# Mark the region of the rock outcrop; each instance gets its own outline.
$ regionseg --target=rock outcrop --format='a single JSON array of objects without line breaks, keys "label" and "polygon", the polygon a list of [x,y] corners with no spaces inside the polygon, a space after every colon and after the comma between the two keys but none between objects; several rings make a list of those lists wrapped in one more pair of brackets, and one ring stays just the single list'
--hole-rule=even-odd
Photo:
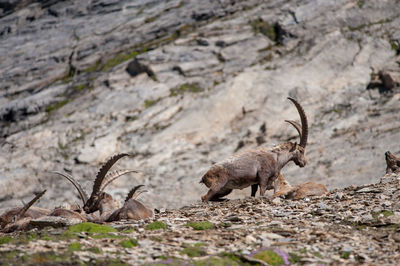
[{"label": "rock outcrop", "polygon": [[[237,150],[270,145],[295,138],[297,133],[282,120],[297,115],[285,100],[288,95],[300,100],[310,118],[310,133],[307,153],[308,165],[303,170],[291,165],[282,170],[284,175],[293,185],[308,181],[321,183],[332,189],[354,184],[359,185],[370,182],[385,170],[384,154],[387,149],[399,154],[400,124],[400,89],[395,86],[389,90],[366,89],[371,80],[372,69],[384,70],[398,83],[399,68],[400,6],[394,1],[377,2],[371,1],[242,1],[74,1],[2,1],[0,17],[0,106],[0,194],[1,208],[16,206],[35,192],[47,188],[48,192],[38,206],[53,208],[63,202],[79,201],[77,194],[64,182],[50,174],[51,170],[70,171],[87,187],[92,174],[101,163],[114,153],[129,152],[136,156],[128,162],[123,162],[120,167],[143,170],[146,174],[135,179],[127,177],[110,186],[110,192],[117,198],[123,198],[128,189],[138,184],[145,184],[150,190],[144,200],[156,208],[177,207],[198,201],[206,189],[197,182],[211,164],[229,156]],[[131,60],[152,71],[131,76],[126,70]],[[242,194],[234,192],[232,198]]]}]

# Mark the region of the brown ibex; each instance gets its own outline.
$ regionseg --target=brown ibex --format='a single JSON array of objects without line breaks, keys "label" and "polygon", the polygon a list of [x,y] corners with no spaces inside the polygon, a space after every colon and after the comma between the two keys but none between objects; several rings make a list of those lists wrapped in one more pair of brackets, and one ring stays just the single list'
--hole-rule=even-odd
[{"label": "brown ibex", "polygon": [[387,166],[386,170],[386,174],[396,173],[400,173],[400,159],[393,154],[389,151],[388,150],[385,154],[385,157]]},{"label": "brown ibex", "polygon": [[316,183],[311,181],[297,185],[293,187],[287,182],[281,173],[276,181],[276,187],[277,187],[276,191],[273,195],[273,197],[277,197],[282,196],[288,199],[295,199],[293,200],[301,199],[306,197],[315,196],[321,196],[329,192],[325,185]]},{"label": "brown ibex", "polygon": [[210,200],[217,200],[222,197],[229,194],[234,189],[242,189],[251,185],[251,196],[255,196],[259,185],[260,189],[260,195],[264,195],[266,189],[272,189],[276,192],[275,180],[279,177],[280,171],[288,162],[293,161],[297,166],[304,167],[306,164],[305,151],[308,135],[308,122],[304,110],[298,102],[294,99],[289,97],[288,99],[293,102],[298,111],[301,121],[301,132],[299,127],[294,126],[298,123],[291,121],[286,121],[291,124],[299,131],[300,139],[300,144],[288,142],[279,145],[269,150],[264,148],[246,151],[232,156],[221,162],[215,164],[207,171],[200,182],[205,184],[209,189],[208,193],[202,197],[202,201],[206,202]]},{"label": "brown ibex", "polygon": [[140,193],[147,192],[145,191],[139,191],[137,190],[144,185],[140,185],[133,188],[128,194],[125,200],[124,206],[117,210],[112,213],[106,220],[106,222],[118,221],[124,219],[139,220],[148,218],[153,216],[152,210],[148,208],[136,199]]},{"label": "brown ibex", "polygon": [[93,185],[92,192],[89,198],[86,193],[82,188],[80,184],[70,175],[65,173],[57,172],[53,172],[66,178],[74,185],[78,192],[83,202],[83,208],[86,213],[89,214],[99,210],[100,214],[100,219],[104,219],[114,211],[120,208],[119,202],[115,200],[107,193],[103,191],[112,181],[121,176],[125,174],[133,172],[137,173],[139,171],[131,170],[119,170],[113,171],[107,174],[111,167],[121,158],[130,155],[126,153],[121,153],[123,154],[118,154],[110,158],[100,169],[96,177]]},{"label": "brown ibex", "polygon": [[0,225],[1,231],[6,233],[11,232],[17,230],[21,230],[25,229],[28,225],[31,219],[38,218],[47,215],[50,211],[46,209],[39,208],[35,208],[31,209],[31,206],[45,194],[46,190],[44,190],[36,195],[34,198],[23,207],[18,207],[7,211],[0,216]]}]

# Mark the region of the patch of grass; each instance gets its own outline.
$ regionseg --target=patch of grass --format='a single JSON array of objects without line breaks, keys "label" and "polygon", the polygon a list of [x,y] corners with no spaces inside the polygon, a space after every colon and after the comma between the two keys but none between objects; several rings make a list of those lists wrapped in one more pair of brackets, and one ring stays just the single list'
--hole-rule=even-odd
[{"label": "patch of grass", "polygon": [[260,18],[251,21],[250,24],[252,28],[254,33],[260,33],[268,37],[270,40],[275,41],[276,41],[277,37],[275,27],[272,23],[272,25],[266,21],[264,21]]},{"label": "patch of grass", "polygon": [[392,50],[394,50],[398,56],[400,53],[400,46],[399,42],[395,41],[391,41],[390,43]]},{"label": "patch of grass", "polygon": [[185,254],[189,257],[199,257],[207,255],[206,251],[200,247],[190,246],[186,246],[181,252],[180,250],[180,254]]},{"label": "patch of grass", "polygon": [[70,255],[66,253],[62,254],[57,254],[54,252],[39,252],[31,255],[29,261],[31,263],[34,265],[41,264],[41,265],[45,264],[64,263],[68,264],[72,264]]},{"label": "patch of grass", "polygon": [[98,254],[102,254],[103,253],[101,249],[97,247],[91,247],[87,249],[84,250],[91,252],[92,253]]},{"label": "patch of grass", "polygon": [[131,248],[135,247],[139,245],[137,240],[135,239],[128,239],[126,240],[125,240],[119,243],[120,245],[121,246],[125,248]]},{"label": "patch of grass", "polygon": [[84,90],[87,86],[87,84],[78,84],[80,85],[76,85],[75,88],[76,90],[80,91]]},{"label": "patch of grass", "polygon": [[266,250],[260,252],[255,255],[254,254],[254,258],[261,260],[269,264],[270,265],[280,265],[284,264],[284,259],[272,250]]},{"label": "patch of grass", "polygon": [[110,226],[102,225],[97,224],[89,222],[84,222],[86,223],[82,223],[70,226],[67,230],[67,232],[72,233],[79,233],[83,232],[90,233],[103,233],[118,232],[116,229]]},{"label": "patch of grass", "polygon": [[45,111],[48,113],[50,113],[54,111],[59,109],[68,103],[69,103],[70,100],[68,99],[64,99],[66,100],[63,100],[59,102],[49,105],[45,107]]},{"label": "patch of grass", "polygon": [[64,233],[63,236],[66,237],[74,237],[76,234],[81,233],[86,233],[91,236],[91,237],[96,239],[109,238],[113,238],[117,239],[123,237],[115,234],[114,233],[118,232],[116,229],[110,226],[102,225],[97,224],[89,222],[85,222],[87,223],[82,223],[75,225],[70,226]]},{"label": "patch of grass", "polygon": [[147,17],[144,22],[146,23],[150,23],[153,22],[158,19],[158,16],[154,16],[150,17]]},{"label": "patch of grass", "polygon": [[133,59],[138,55],[140,54],[140,52],[135,50],[135,51],[128,53],[122,53],[115,55],[115,56],[104,63],[101,68],[100,71],[106,71],[126,61]]},{"label": "patch of grass", "polygon": [[145,109],[146,108],[148,108],[154,105],[158,102],[160,101],[160,99],[152,100],[146,99],[144,102]]},{"label": "patch of grass", "polygon": [[365,1],[363,0],[358,0],[357,3],[358,7],[361,8],[362,8],[365,3]]},{"label": "patch of grass", "polygon": [[186,83],[176,88],[174,88],[170,89],[170,96],[175,96],[183,94],[186,92],[196,93],[204,91],[204,89],[200,87],[199,86],[198,84],[194,83]]},{"label": "patch of grass", "polygon": [[194,261],[193,264],[196,266],[206,266],[210,265],[217,266],[224,266],[229,265],[229,266],[250,265],[259,265],[259,263],[254,263],[242,260],[241,258],[236,255],[232,253],[222,253],[217,256],[212,256],[208,258],[201,260]]},{"label": "patch of grass", "polygon": [[372,216],[375,220],[376,219],[383,216],[384,217],[388,217],[393,215],[395,214],[391,211],[385,210],[381,210],[383,211],[373,212],[372,211]]},{"label": "patch of grass", "polygon": [[10,243],[13,239],[14,238],[7,236],[3,236],[5,237],[0,237],[0,245]]},{"label": "patch of grass", "polygon": [[160,221],[156,221],[154,222],[153,222],[145,226],[147,227],[144,227],[148,230],[166,229],[167,229],[167,225],[164,223]]},{"label": "patch of grass", "polygon": [[317,251],[312,253],[314,256],[322,259],[323,257],[321,253]]},{"label": "patch of grass", "polygon": [[339,253],[340,257],[344,259],[348,259],[350,257],[351,253],[351,251],[340,251]]},{"label": "patch of grass", "polygon": [[301,262],[302,257],[294,253],[289,253],[290,259],[289,257],[289,261],[293,264],[300,264]]},{"label": "patch of grass", "polygon": [[210,229],[214,227],[214,224],[208,221],[202,221],[200,222],[193,222],[187,223],[187,226],[191,227],[195,230],[205,230]]},{"label": "patch of grass", "polygon": [[72,252],[75,251],[80,251],[82,247],[82,245],[78,242],[74,242],[68,245],[68,250]]},{"label": "patch of grass", "polygon": [[126,228],[121,231],[121,233],[130,234],[128,233],[136,232],[136,229],[132,227],[128,228]]}]

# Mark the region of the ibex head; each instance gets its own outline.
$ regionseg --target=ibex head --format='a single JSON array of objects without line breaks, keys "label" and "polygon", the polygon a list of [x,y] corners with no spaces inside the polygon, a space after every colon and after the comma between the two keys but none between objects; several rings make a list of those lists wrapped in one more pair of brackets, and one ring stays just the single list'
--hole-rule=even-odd
[{"label": "ibex head", "polygon": [[307,143],[308,135],[308,123],[306,115],[304,110],[300,104],[294,99],[290,97],[288,97],[289,100],[293,102],[297,109],[299,113],[301,121],[301,127],[296,121],[288,120],[284,120],[294,126],[297,131],[298,131],[300,139],[300,143],[299,144],[295,143],[293,144],[292,142],[292,147],[290,151],[293,157],[292,158],[293,162],[300,167],[304,167],[305,166],[307,162],[305,156],[305,151]]},{"label": "ibex head", "polygon": [[78,182],[71,176],[65,173],[57,172],[53,172],[60,175],[61,175],[69,180],[75,187],[78,191],[82,200],[83,204],[83,208],[86,213],[92,213],[100,209],[103,204],[111,203],[113,200],[112,196],[103,191],[112,181],[125,174],[139,171],[133,170],[116,170],[109,173],[108,172],[113,165],[121,158],[130,155],[126,153],[122,153],[114,156],[109,159],[100,169],[95,179],[92,190],[91,196],[89,198]]}]

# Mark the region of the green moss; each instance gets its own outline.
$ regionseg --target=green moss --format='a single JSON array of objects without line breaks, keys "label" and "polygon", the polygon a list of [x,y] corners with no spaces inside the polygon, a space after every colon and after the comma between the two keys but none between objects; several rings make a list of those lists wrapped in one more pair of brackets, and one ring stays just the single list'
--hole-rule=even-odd
[{"label": "green moss", "polygon": [[289,253],[289,261],[293,264],[300,264],[301,262],[302,257],[294,253]]},{"label": "green moss", "polygon": [[362,8],[365,3],[365,1],[363,0],[358,0],[357,3],[358,7],[361,8]]},{"label": "green moss", "polygon": [[199,257],[207,255],[207,253],[200,247],[189,246],[180,251],[180,254],[185,254],[190,257]]},{"label": "green moss", "polygon": [[156,19],[157,21],[158,16],[151,16],[153,17],[148,17],[145,19],[145,23],[150,23],[155,21]]},{"label": "green moss", "polygon": [[91,252],[92,253],[98,254],[102,254],[103,253],[101,249],[97,247],[91,247],[87,249],[84,250]]},{"label": "green moss", "polygon": [[388,217],[393,215],[395,214],[391,211],[383,210],[382,211],[374,212],[372,212],[372,217],[375,219],[383,216],[384,217]]},{"label": "green moss", "polygon": [[[253,263],[251,264],[247,262],[241,260],[237,255],[230,253],[222,253],[217,256],[213,256],[203,260],[194,261],[194,265],[197,266],[205,266],[207,265],[220,266],[231,265],[229,266],[248,265],[252,265]],[[255,264],[258,265],[260,264]]]},{"label": "green moss", "polygon": [[10,243],[13,239],[14,238],[7,236],[3,236],[5,237],[0,237],[0,245]]},{"label": "green moss", "polygon": [[182,94],[186,92],[196,93],[204,91],[204,89],[200,87],[199,86],[198,84],[194,83],[186,83],[176,88],[174,88],[170,89],[170,96],[176,96]]},{"label": "green moss", "polygon": [[400,46],[398,42],[396,41],[392,41],[390,42],[391,48],[397,53],[395,54],[399,54],[400,50]]},{"label": "green moss", "polygon": [[269,264],[272,265],[280,265],[284,264],[284,259],[272,250],[266,250],[258,253],[253,257],[255,258],[264,261]]},{"label": "green moss", "polygon": [[269,22],[263,21],[260,17],[259,19],[253,20],[250,23],[254,33],[260,33],[268,37],[270,40],[275,41],[276,41],[277,35],[276,36],[275,26],[268,23]]},{"label": "green moss", "polygon": [[120,232],[123,233],[127,234],[132,233],[136,231],[136,229],[132,227],[128,227],[130,228],[126,228]]},{"label": "green moss", "polygon": [[191,222],[186,225],[189,226],[196,230],[205,230],[210,229],[214,227],[214,224],[208,221],[203,221],[199,222]]},{"label": "green moss", "polygon": [[145,109],[146,108],[148,108],[154,105],[158,102],[160,101],[160,99],[152,100],[146,99],[144,102]]},{"label": "green moss", "polygon": [[135,239],[129,239],[125,240],[119,243],[120,245],[121,246],[125,248],[130,248],[138,246],[138,241]]},{"label": "green moss", "polygon": [[117,235],[112,233],[114,233],[118,232],[117,230],[110,226],[95,224],[96,223],[85,222],[87,223],[82,223],[75,225],[70,226],[63,235],[67,237],[73,236],[77,233],[82,233],[84,232],[88,234],[93,238],[99,239],[104,238],[122,238],[122,236]]},{"label": "green moss", "polygon": [[59,109],[68,103],[69,103],[70,100],[68,99],[64,99],[66,100],[63,100],[59,102],[46,106],[45,111],[48,113],[50,113],[54,111]]},{"label": "green moss", "polygon": [[104,63],[100,71],[106,71],[124,62],[135,58],[140,52],[136,51],[132,51],[134,52],[126,53],[122,53],[118,54]]},{"label": "green moss", "polygon": [[78,242],[74,242],[68,245],[68,250],[72,252],[74,251],[78,251],[81,250],[81,246],[82,247],[80,243]]},{"label": "green moss", "polygon": [[154,222],[153,222],[145,226],[147,227],[144,227],[148,230],[166,229],[167,229],[167,225],[164,223],[160,221],[156,221]]},{"label": "green moss", "polygon": [[319,252],[317,251],[312,253],[315,257],[322,258],[323,258],[322,254]]},{"label": "green moss", "polygon": [[340,251],[339,253],[340,257],[344,259],[348,259],[350,257],[351,253],[351,251]]},{"label": "green moss", "polygon": [[47,264],[62,263],[71,264],[71,256],[68,254],[57,254],[53,252],[38,252],[40,253],[35,253],[30,256],[29,262],[33,264]]},{"label": "green moss", "polygon": [[78,84],[80,85],[76,85],[75,88],[76,90],[81,91],[87,87],[87,84]]},{"label": "green moss", "polygon": [[70,226],[67,230],[67,232],[74,233],[79,233],[83,232],[90,233],[100,233],[119,232],[111,226],[101,225],[89,222],[84,222],[86,223],[82,223]]}]

